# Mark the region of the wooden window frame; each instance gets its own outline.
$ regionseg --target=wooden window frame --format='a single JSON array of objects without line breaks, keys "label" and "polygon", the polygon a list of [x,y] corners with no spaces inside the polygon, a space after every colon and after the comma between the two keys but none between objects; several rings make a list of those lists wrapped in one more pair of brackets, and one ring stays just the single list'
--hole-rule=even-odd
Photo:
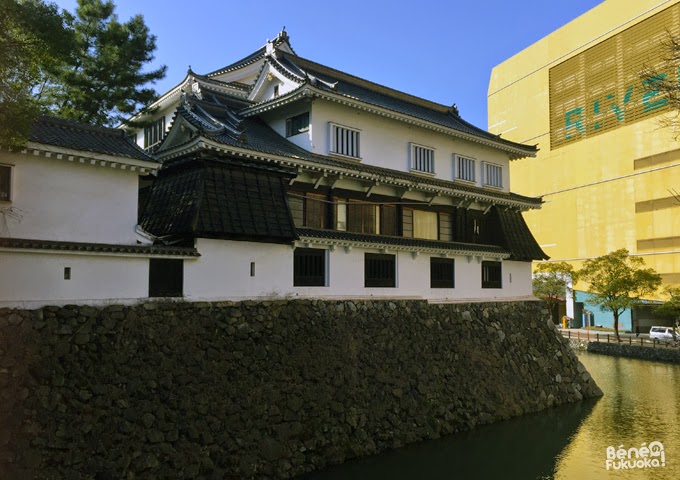
[{"label": "wooden window frame", "polygon": [[290,137],[309,131],[310,127],[310,112],[308,111],[286,119],[286,137]]},{"label": "wooden window frame", "polygon": [[364,253],[364,288],[396,288],[396,278],[397,272],[396,255],[390,254],[384,254]]},{"label": "wooden window frame", "polygon": [[488,162],[483,162],[482,167],[484,179],[484,185],[487,186],[497,188],[503,188],[503,167],[500,165]]},{"label": "wooden window frame", "polygon": [[183,297],[184,275],[184,260],[180,259],[152,258],[149,261],[149,297],[153,298],[166,297]]},{"label": "wooden window frame", "polygon": [[13,175],[14,177],[13,165],[0,164],[0,203],[7,203],[12,202],[13,198]]},{"label": "wooden window frame", "polygon": [[455,260],[453,259],[437,257],[430,257],[430,288],[455,288]]},{"label": "wooden window frame", "polygon": [[476,169],[476,159],[466,156],[454,154],[455,164],[455,179],[458,180],[471,183],[476,183],[477,174]]},{"label": "wooden window frame", "polygon": [[435,175],[435,149],[433,148],[411,143],[410,154],[411,161],[410,164],[410,171],[417,173],[431,175]]},{"label": "wooden window frame", "polygon": [[349,127],[331,122],[329,122],[330,133],[329,152],[331,154],[354,159],[361,159],[361,130],[355,128]]},{"label": "wooden window frame", "polygon": [[482,289],[502,289],[502,281],[503,277],[502,268],[502,262],[494,261],[482,261],[481,267],[482,277]]},{"label": "wooden window frame", "polygon": [[150,125],[144,128],[144,149],[151,149],[159,144],[163,139],[165,135],[166,125],[166,120],[165,116],[161,116],[161,117],[157,119]]},{"label": "wooden window frame", "polygon": [[298,287],[323,287],[327,286],[327,255],[325,249],[305,248],[296,248],[293,257],[293,286]]}]

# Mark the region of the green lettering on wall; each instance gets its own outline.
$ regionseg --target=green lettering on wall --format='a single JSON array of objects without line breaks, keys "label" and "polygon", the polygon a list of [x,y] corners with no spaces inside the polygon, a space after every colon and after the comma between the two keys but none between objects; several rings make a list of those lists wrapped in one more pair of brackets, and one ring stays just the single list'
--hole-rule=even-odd
[{"label": "green lettering on wall", "polygon": [[[614,112],[618,121],[624,121],[625,117],[625,109],[618,105],[612,102],[611,107],[612,111]],[[627,88],[622,104],[624,106],[630,102],[634,88],[631,86]],[[606,97],[610,100],[616,97],[611,94]]]},{"label": "green lettering on wall", "polygon": [[[571,139],[571,129],[576,128],[579,134],[585,134],[585,129],[583,126],[583,108],[579,107],[568,111],[565,115],[565,127],[566,139]],[[577,117],[579,118],[572,118]]]},{"label": "green lettering on wall", "polygon": [[668,104],[668,99],[664,97],[654,100],[653,99],[660,94],[659,90],[653,87],[657,84],[665,80],[666,75],[665,73],[657,76],[648,78],[643,81],[643,85],[645,88],[645,92],[643,93],[642,100],[645,112],[649,112],[665,106]]}]

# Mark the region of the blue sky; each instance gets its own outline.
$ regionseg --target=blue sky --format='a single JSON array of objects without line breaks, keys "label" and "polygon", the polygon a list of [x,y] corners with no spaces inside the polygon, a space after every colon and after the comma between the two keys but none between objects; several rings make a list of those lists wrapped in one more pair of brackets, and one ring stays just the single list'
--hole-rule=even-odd
[{"label": "blue sky", "polygon": [[[444,0],[396,1],[345,0],[338,2],[298,0],[289,1],[203,0],[184,1],[166,0],[116,0],[119,20],[126,20],[136,13],[142,14],[152,33],[157,36],[156,64],[168,65],[167,77],[154,86],[160,93],[168,90],[183,78],[189,65],[198,73],[206,73],[220,68],[254,51],[276,35],[285,26],[297,55],[383,85],[447,105],[456,103],[464,119],[483,128],[487,128],[487,89],[492,68],[600,3],[602,0],[574,0],[563,2],[548,0],[480,0],[476,1]],[[57,0],[59,6],[73,12],[77,0]]]}]

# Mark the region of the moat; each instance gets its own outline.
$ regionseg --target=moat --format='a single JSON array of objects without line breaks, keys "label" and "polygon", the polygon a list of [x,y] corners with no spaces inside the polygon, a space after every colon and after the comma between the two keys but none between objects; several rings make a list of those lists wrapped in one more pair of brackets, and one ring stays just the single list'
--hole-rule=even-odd
[{"label": "moat", "polygon": [[[542,412],[483,427],[463,433],[336,466],[301,478],[308,480],[365,479],[388,478],[392,480],[417,478],[432,479],[466,478],[475,479],[561,479],[605,478],[628,479],[654,478],[662,480],[680,478],[680,366],[656,362],[604,356],[582,352],[578,356],[605,394],[603,398],[552,408]],[[648,456],[647,459],[665,460],[656,467],[637,462],[635,468],[617,469],[619,459],[612,460],[607,470],[607,447],[642,450],[643,443],[648,447],[653,441],[663,444],[663,456]]]}]

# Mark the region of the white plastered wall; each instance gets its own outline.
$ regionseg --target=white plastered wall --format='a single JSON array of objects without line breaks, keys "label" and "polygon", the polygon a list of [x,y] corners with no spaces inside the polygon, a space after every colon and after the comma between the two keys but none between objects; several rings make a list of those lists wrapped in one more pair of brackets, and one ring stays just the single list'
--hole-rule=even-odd
[{"label": "white plastered wall", "polygon": [[15,154],[4,152],[0,155],[0,163],[12,165],[12,201],[0,203],[0,237],[100,243],[136,244],[135,226],[137,222],[138,175],[134,172],[111,167],[78,163],[77,159],[72,161],[29,154]]},{"label": "white plastered wall", "polygon": [[311,151],[323,155],[329,155],[330,135],[329,122],[361,130],[361,163],[410,172],[410,142],[435,149],[435,177],[444,180],[454,180],[454,154],[466,156],[476,160],[476,180],[478,185],[482,185],[482,162],[490,162],[502,167],[503,175],[503,191],[509,191],[509,157],[503,151],[472,142],[433,131],[427,129],[327,101],[317,99],[313,102],[310,119],[312,136]]},{"label": "white plastered wall", "polygon": [[[477,259],[464,256],[455,257],[455,289],[430,289],[430,254],[420,254],[414,257],[410,252],[397,252],[397,288],[364,288],[364,252],[379,253],[376,249],[353,248],[348,253],[343,246],[327,252],[327,269],[328,287],[293,287],[293,247],[285,245],[220,240],[198,239],[197,248],[201,255],[200,259],[185,263],[184,277],[185,295],[190,300],[206,299],[210,300],[229,299],[293,297],[381,297],[385,298],[404,297],[468,301],[522,298],[531,296],[531,262],[503,261],[503,289],[481,289],[481,264]],[[254,262],[254,276],[251,276],[251,262]]]},{"label": "white plastered wall", "polygon": [[[35,308],[44,305],[56,305],[68,303],[87,304],[126,303],[148,297],[149,259],[142,257],[107,256],[32,252],[1,251],[0,259],[0,306]],[[64,270],[70,267],[70,279],[64,279]]]}]

